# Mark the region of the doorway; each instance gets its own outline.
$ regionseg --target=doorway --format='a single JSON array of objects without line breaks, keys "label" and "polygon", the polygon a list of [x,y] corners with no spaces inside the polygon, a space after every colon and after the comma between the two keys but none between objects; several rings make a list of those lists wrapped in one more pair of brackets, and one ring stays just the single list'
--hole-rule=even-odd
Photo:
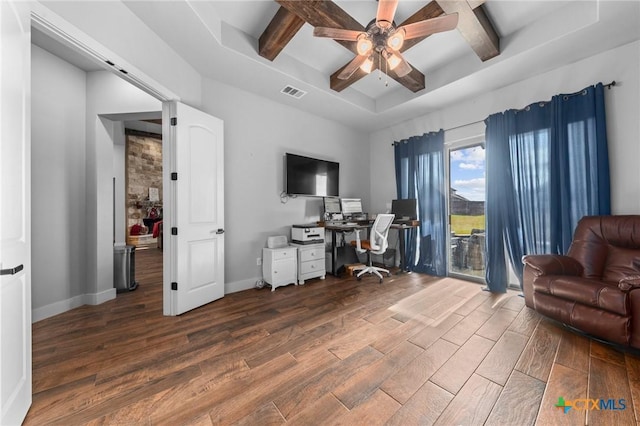
[{"label": "doorway", "polygon": [[457,146],[448,150],[449,168],[449,234],[448,264],[449,275],[469,280],[485,282],[485,152],[484,143],[479,143],[473,145]]},{"label": "doorway", "polygon": [[162,145],[161,122],[153,123],[159,128],[152,132],[148,130],[138,130],[140,125],[145,126],[149,121],[137,121],[133,122],[125,121],[124,125],[125,133],[125,189],[124,200],[126,212],[125,230],[126,244],[134,246],[139,250],[155,248],[162,250],[163,192]]},{"label": "doorway", "polygon": [[[114,265],[114,281],[121,292],[134,291],[140,284],[147,292],[149,287],[162,289],[163,253],[164,244],[163,227],[163,171],[162,128],[161,112],[157,112],[159,118],[142,118],[138,120],[123,120],[124,138],[124,147],[121,153],[123,168],[118,172],[121,185],[118,192],[118,201],[121,205],[114,204],[114,229],[117,235],[114,239],[114,244],[125,242],[124,253],[134,253],[134,258],[130,260],[129,265],[134,265],[132,276],[127,276],[126,271],[118,271],[118,265]],[[124,250],[116,246],[113,251],[118,252]],[[123,282],[119,282],[116,278],[125,276]],[[114,253],[114,261],[118,258]]]}]

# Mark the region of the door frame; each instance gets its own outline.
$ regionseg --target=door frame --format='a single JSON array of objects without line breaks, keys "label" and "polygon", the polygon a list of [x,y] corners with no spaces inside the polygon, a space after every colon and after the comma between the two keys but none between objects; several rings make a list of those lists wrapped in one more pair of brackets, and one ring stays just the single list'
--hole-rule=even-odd
[{"label": "door frame", "polygon": [[447,132],[445,132],[445,150],[444,154],[446,159],[445,164],[445,183],[446,189],[445,193],[446,201],[447,227],[446,236],[447,275],[451,277],[479,283],[486,284],[485,278],[476,277],[451,271],[451,231],[450,190],[451,186],[450,177],[450,155],[452,151],[481,145],[485,147],[484,122],[481,129],[477,126],[479,123],[473,125],[456,128],[457,131],[447,137]]}]

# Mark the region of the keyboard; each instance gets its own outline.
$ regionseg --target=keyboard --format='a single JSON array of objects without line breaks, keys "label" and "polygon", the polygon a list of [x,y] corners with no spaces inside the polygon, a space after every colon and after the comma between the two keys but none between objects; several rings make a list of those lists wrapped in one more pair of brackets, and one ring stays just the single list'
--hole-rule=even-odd
[{"label": "keyboard", "polygon": [[408,224],[414,221],[413,219],[394,219],[393,223],[396,224]]}]

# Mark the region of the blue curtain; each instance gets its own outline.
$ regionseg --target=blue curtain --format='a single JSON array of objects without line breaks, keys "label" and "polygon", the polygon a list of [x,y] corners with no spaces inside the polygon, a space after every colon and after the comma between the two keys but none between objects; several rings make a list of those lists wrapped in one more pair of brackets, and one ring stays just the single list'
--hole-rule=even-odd
[{"label": "blue curtain", "polygon": [[486,275],[488,287],[492,292],[506,292],[508,280],[504,249],[521,284],[523,267],[520,259],[526,254],[554,253],[562,254],[567,252],[578,220],[585,215],[610,215],[610,185],[603,84],[599,84],[573,94],[554,96],[550,101],[530,105],[523,110],[511,110],[489,116],[486,120],[486,144],[487,186]]},{"label": "blue curtain", "polygon": [[400,141],[394,144],[397,195],[398,199],[416,198],[418,206],[418,218],[421,222],[417,234],[407,239],[405,248],[408,267],[412,270],[439,276],[447,276],[446,245],[446,209],[444,155],[444,131],[440,130]]}]

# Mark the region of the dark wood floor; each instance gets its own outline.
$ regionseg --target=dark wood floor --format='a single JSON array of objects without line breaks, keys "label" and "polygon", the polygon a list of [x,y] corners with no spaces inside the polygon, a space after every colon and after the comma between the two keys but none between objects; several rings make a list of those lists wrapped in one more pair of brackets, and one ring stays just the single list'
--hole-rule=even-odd
[{"label": "dark wood floor", "polygon": [[[640,359],[562,329],[524,306],[523,299],[513,292],[498,296],[482,291],[478,284],[416,274],[394,275],[381,285],[373,278],[357,282],[354,278],[313,280],[302,286],[279,287],[274,293],[267,288],[236,293],[179,317],[163,317],[159,250],[136,251],[138,289],[101,305],[83,307],[33,324],[33,404],[26,420],[26,425],[131,424],[241,424],[252,425],[289,424],[490,425],[635,424],[640,406]],[[625,410],[570,410],[566,414],[555,406],[560,396],[570,402],[580,398],[614,400],[624,400]]]}]

